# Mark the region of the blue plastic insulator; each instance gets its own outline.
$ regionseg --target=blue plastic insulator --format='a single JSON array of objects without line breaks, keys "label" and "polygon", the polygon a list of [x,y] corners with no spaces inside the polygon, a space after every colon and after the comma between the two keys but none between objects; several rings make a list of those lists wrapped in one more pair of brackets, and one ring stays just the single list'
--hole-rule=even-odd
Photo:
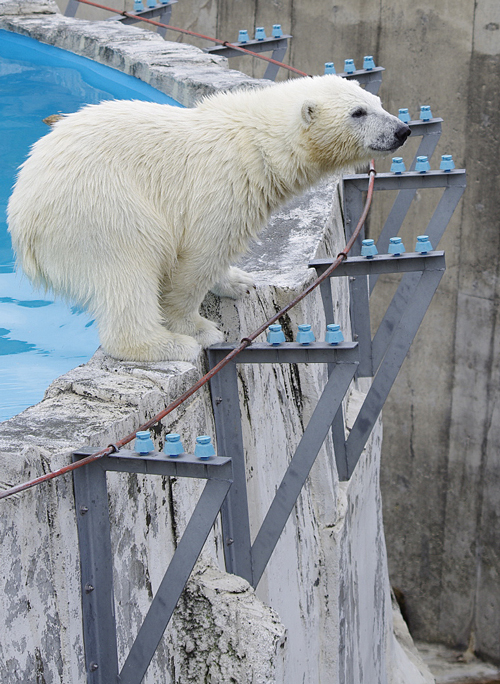
[{"label": "blue plastic insulator", "polygon": [[134,452],[141,454],[146,454],[154,451],[154,445],[150,435],[150,431],[137,431],[136,436],[134,447]]},{"label": "blue plastic insulator", "polygon": [[425,173],[430,170],[430,164],[427,156],[418,156],[415,168],[416,171],[420,173]]},{"label": "blue plastic insulator", "polygon": [[266,39],[266,35],[264,27],[257,27],[255,33],[255,40],[261,41]]},{"label": "blue plastic insulator", "polygon": [[355,68],[354,60],[352,59],[346,59],[344,65],[344,72],[348,74],[354,73],[356,69]]},{"label": "blue plastic insulator", "polygon": [[429,252],[433,249],[430,241],[428,235],[422,235],[417,237],[417,239],[415,251],[420,253],[425,254]]},{"label": "blue plastic insulator", "polygon": [[211,442],[211,436],[206,435],[196,437],[195,452],[195,456],[202,460],[206,460],[214,456],[215,456],[215,450]]},{"label": "blue plastic insulator", "polygon": [[406,251],[403,243],[401,237],[391,237],[388,248],[388,253],[396,256],[400,255]]},{"label": "blue plastic insulator", "polygon": [[401,174],[405,172],[406,168],[402,157],[393,157],[392,160],[390,171],[395,174]]},{"label": "blue plastic insulator", "polygon": [[285,341],[285,337],[280,324],[271,324],[268,329],[267,340],[268,343],[274,346],[277,346]]},{"label": "blue plastic insulator", "polygon": [[427,121],[433,118],[430,106],[426,105],[420,107],[420,120]]},{"label": "blue plastic insulator", "polygon": [[144,10],[144,6],[142,0],[134,0],[134,11],[138,12]]},{"label": "blue plastic insulator", "polygon": [[364,239],[362,242],[361,252],[361,256],[365,256],[367,258],[373,258],[378,252],[377,248],[373,239]]},{"label": "blue plastic insulator", "polygon": [[298,326],[298,331],[296,339],[297,343],[303,345],[307,345],[315,341],[315,336],[311,329],[311,324],[302,324]]},{"label": "blue plastic insulator", "polygon": [[410,123],[411,119],[408,108],[400,108],[399,110],[398,117],[401,121],[405,123]]},{"label": "blue plastic insulator", "polygon": [[169,4],[170,0],[160,0],[161,4],[165,5],[168,4]]},{"label": "blue plastic insulator", "polygon": [[165,454],[170,457],[174,458],[185,452],[179,434],[171,433],[166,435],[165,445],[163,450]]},{"label": "blue plastic insulator", "polygon": [[283,33],[282,30],[281,25],[277,24],[274,24],[272,30],[272,37],[277,38],[278,38],[282,37]]},{"label": "blue plastic insulator", "polygon": [[333,345],[337,345],[344,341],[344,337],[340,328],[340,324],[328,324],[325,339],[326,343]]},{"label": "blue plastic insulator", "polygon": [[366,70],[371,70],[375,68],[375,65],[373,57],[374,56],[368,55],[364,57],[363,65],[363,69]]},{"label": "blue plastic insulator", "polygon": [[326,64],[325,62],[325,67],[324,74],[336,74],[336,71],[333,62],[327,62]]},{"label": "blue plastic insulator", "polygon": [[156,0],[147,0],[147,7],[152,8],[156,7]]},{"label": "blue plastic insulator", "polygon": [[237,42],[242,43],[246,43],[249,41],[249,37],[248,32],[247,30],[239,30],[238,38]]},{"label": "blue plastic insulator", "polygon": [[442,155],[442,157],[440,165],[440,170],[447,172],[452,171],[455,167],[455,166],[452,155],[448,155],[444,154],[446,155]]}]

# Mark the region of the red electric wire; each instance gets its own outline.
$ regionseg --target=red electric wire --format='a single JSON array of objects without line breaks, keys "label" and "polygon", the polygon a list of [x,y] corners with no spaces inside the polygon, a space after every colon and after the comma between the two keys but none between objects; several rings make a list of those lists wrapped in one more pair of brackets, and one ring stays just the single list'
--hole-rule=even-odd
[{"label": "red electric wire", "polygon": [[120,12],[113,8],[87,0],[78,0],[78,2],[89,5],[127,17],[148,23],[158,27],[164,28],[182,33],[188,35],[229,47],[241,52],[282,67],[301,76],[310,76],[310,75],[286,64],[234,44],[185,29],[165,24],[133,14],[124,11]]},{"label": "red electric wire", "polygon": [[[160,421],[207,383],[217,373],[242,351],[247,347],[273,323],[286,313],[317,287],[346,259],[349,252],[360,233],[372,202],[375,174],[376,174],[373,159],[370,164],[370,176],[366,201],[363,212],[353,233],[344,250],[338,254],[336,258],[324,273],[309,285],[305,290],[259,328],[242,340],[238,346],[230,352],[214,367],[176,400],[154,417],[137,429],[137,431],[147,430]],[[0,499],[6,498],[46,481],[65,474],[117,451],[135,438],[135,431],[117,442],[86,457],[55,471],[50,472],[32,480],[10,488],[0,492]]]}]

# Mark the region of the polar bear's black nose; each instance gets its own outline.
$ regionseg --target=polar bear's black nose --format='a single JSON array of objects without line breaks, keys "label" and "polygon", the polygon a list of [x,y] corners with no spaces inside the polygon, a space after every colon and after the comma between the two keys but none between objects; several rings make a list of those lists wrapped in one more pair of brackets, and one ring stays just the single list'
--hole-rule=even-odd
[{"label": "polar bear's black nose", "polygon": [[411,135],[411,131],[410,127],[405,124],[403,125],[402,125],[396,130],[395,135],[401,146],[402,145],[403,145],[408,137]]}]

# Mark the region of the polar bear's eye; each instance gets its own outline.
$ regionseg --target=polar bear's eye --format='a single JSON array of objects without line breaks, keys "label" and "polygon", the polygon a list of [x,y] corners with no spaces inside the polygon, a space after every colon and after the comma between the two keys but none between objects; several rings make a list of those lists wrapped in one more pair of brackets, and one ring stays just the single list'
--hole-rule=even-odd
[{"label": "polar bear's eye", "polygon": [[359,107],[358,107],[351,113],[351,117],[354,118],[359,118],[363,117],[367,115],[367,111],[365,108]]}]

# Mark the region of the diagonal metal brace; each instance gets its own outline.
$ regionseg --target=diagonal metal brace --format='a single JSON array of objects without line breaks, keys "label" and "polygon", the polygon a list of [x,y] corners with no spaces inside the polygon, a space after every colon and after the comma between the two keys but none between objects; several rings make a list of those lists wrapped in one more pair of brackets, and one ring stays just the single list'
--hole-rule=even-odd
[{"label": "diagonal metal brace", "polygon": [[[222,515],[226,568],[228,572],[234,572],[244,577],[256,587],[292,510],[296,500],[336,415],[358,365],[358,344],[347,341],[335,347],[323,342],[316,342],[306,347],[292,342],[273,347],[267,344],[254,344],[241,352],[235,361],[223,368],[211,381],[212,399],[216,424],[218,450],[220,455],[231,454],[233,461],[234,483],[222,509]],[[331,374],[312,416],[253,545],[251,547],[246,486],[246,473],[236,368],[236,363],[327,363]],[[235,345],[217,344],[208,349],[210,367],[215,366]]]},{"label": "diagonal metal brace", "polygon": [[346,472],[339,473],[339,479],[349,479],[352,474],[404,360],[409,350],[411,344],[444,273],[444,268],[439,268],[435,270],[427,270],[423,272],[403,313],[397,326],[392,335],[379,368],[348,438],[346,442],[347,462]]},{"label": "diagonal metal brace", "polygon": [[152,603],[120,673],[119,678],[120,684],[140,684],[152,659],[186,583],[218,514],[220,508],[232,482],[225,480],[212,479],[207,481],[203,492],[190,519]]},{"label": "diagonal metal brace", "polygon": [[[444,252],[433,252],[426,255],[415,253],[406,253],[398,257],[379,255],[371,259],[352,257],[345,261],[332,273],[332,277],[348,276],[362,281],[384,273],[403,273],[403,278],[372,341],[370,330],[363,330],[363,339],[360,339],[360,375],[371,376],[376,375],[356,422],[345,444],[345,461],[338,457],[343,451],[337,446],[342,437],[336,436],[336,454],[340,480],[349,479],[371,432],[389,392],[445,270]],[[332,263],[332,259],[317,259],[309,263],[321,274]],[[356,331],[356,321],[362,317],[363,311],[353,318],[353,326]],[[368,305],[366,301],[365,315],[369,316]],[[341,421],[337,415],[336,424]]]},{"label": "diagonal metal brace", "polygon": [[334,366],[324,391],[319,400],[290,463],[252,546],[253,574],[253,587],[257,586],[271,556],[322,445],[327,436],[337,412],[353,378],[357,367],[357,363],[345,363]]}]

